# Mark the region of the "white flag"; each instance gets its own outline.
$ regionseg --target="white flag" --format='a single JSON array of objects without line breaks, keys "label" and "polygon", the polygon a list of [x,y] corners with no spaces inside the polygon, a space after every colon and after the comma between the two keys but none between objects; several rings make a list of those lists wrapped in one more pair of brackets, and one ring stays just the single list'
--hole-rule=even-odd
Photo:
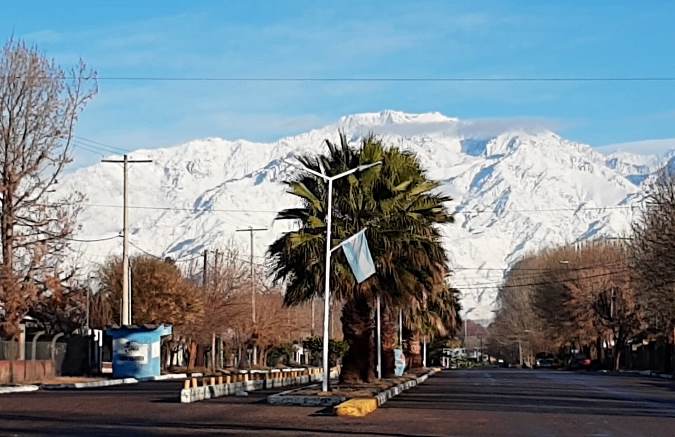
[{"label": "white flag", "polygon": [[375,273],[375,266],[371,255],[369,249],[364,229],[350,237],[341,244],[352,271],[357,281],[360,283],[364,281],[369,277]]}]

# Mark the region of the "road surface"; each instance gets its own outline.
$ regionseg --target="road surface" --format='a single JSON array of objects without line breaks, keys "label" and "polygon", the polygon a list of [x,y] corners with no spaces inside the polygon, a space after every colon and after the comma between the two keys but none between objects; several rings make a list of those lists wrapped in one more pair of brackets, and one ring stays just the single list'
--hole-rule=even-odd
[{"label": "road surface", "polygon": [[391,400],[371,415],[364,418],[338,418],[316,408],[273,406],[265,404],[266,392],[255,392],[246,397],[228,397],[187,405],[177,404],[178,382],[152,382],[93,390],[61,391],[43,391],[0,396],[0,435],[191,435],[254,435],[277,436],[313,435],[322,436],[466,436],[675,436],[675,382],[650,378],[550,371],[491,369],[487,370],[448,371],[437,374],[425,383]]}]

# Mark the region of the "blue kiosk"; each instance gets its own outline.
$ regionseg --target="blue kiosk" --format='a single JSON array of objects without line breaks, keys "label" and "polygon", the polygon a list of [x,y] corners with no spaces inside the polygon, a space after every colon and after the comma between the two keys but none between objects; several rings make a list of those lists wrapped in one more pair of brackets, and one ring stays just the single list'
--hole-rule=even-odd
[{"label": "blue kiosk", "polygon": [[118,378],[148,378],[161,375],[161,337],[172,334],[172,325],[159,325],[129,326],[108,329],[107,333],[113,338],[113,377]]}]

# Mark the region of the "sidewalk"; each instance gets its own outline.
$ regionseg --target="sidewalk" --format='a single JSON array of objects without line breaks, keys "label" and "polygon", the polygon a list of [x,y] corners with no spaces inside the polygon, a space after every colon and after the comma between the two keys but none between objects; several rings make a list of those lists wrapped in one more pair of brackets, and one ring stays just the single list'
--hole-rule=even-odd
[{"label": "sidewalk", "polygon": [[0,395],[3,394],[37,391],[40,387],[36,385],[17,385],[15,386],[0,386]]},{"label": "sidewalk", "polygon": [[622,370],[616,371],[602,370],[595,372],[606,375],[622,376],[620,375],[629,376],[640,376],[656,378],[665,379],[675,379],[675,377],[671,374],[654,372],[650,370],[645,370],[641,371],[637,370]]}]

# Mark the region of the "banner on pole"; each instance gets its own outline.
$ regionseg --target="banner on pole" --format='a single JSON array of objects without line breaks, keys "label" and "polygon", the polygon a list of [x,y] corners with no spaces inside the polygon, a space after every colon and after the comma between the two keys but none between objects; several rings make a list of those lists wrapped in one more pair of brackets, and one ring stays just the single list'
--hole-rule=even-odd
[{"label": "banner on pole", "polygon": [[341,244],[346,257],[353,273],[358,283],[364,282],[369,277],[375,273],[375,267],[368,245],[364,229],[350,237]]}]

